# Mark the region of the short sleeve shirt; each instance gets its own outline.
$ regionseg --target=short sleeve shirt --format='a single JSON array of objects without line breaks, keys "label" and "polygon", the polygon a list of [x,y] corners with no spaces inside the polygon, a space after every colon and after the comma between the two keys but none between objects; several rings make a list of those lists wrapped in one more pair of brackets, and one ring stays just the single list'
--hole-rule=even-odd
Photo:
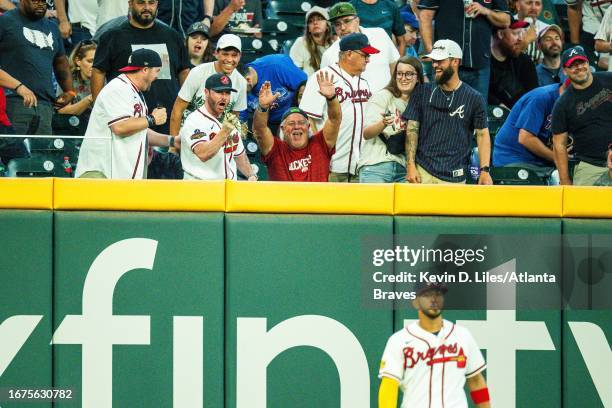
[{"label": "short sleeve shirt", "polygon": [[[65,55],[63,44],[57,24],[49,19],[31,20],[21,14],[17,8],[7,12],[0,16],[0,68],[4,70],[26,86],[41,100],[51,102],[55,100],[55,93],[53,83],[53,63],[55,58]],[[7,97],[14,95],[11,90],[7,90]]]},{"label": "short sleeve shirt", "polygon": [[403,36],[406,32],[403,21],[400,14],[399,8],[392,0],[379,0],[373,4],[368,4],[360,0],[351,0],[350,2],[355,8],[360,19],[360,23],[365,27],[378,27],[385,30],[390,38],[393,34],[397,37]]},{"label": "short sleeve shirt", "polygon": [[[217,42],[218,38],[223,34],[230,33],[232,28],[237,28],[244,25],[250,27],[259,26],[261,27],[263,19],[261,0],[246,0],[243,8],[232,14],[226,26],[220,34],[213,38],[213,42]],[[222,11],[230,4],[231,0],[214,0],[213,16],[217,16]]]},{"label": "short sleeve shirt", "polygon": [[469,150],[474,130],[487,128],[486,103],[481,94],[465,83],[461,83],[458,89],[454,91],[444,91],[433,83],[418,85],[413,92],[403,116],[405,120],[412,120],[420,123],[416,160],[425,170],[436,177],[449,182],[464,182],[467,173]]},{"label": "short sleeve shirt", "polygon": [[[469,68],[478,69],[486,67],[490,62],[490,44],[493,27],[485,16],[480,16],[473,18],[465,17],[463,0],[423,0],[418,5],[418,9],[426,9],[435,10],[434,41],[441,39],[449,39],[455,41],[463,50],[462,65]],[[484,7],[497,12],[499,11],[509,13],[506,0],[474,0]]]},{"label": "short sleeve shirt", "polygon": [[262,162],[268,166],[268,173],[271,181],[321,182],[328,182],[330,158],[336,149],[328,147],[323,136],[322,129],[310,138],[308,145],[302,149],[292,149],[286,142],[274,137],[274,143],[271,150],[267,155],[262,157]]}]

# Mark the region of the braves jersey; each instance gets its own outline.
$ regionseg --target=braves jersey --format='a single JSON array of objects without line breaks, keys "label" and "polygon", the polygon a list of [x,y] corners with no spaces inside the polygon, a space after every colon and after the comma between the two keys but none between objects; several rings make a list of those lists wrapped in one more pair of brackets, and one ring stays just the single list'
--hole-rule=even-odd
[{"label": "braves jersey", "polygon": [[437,335],[426,331],[416,322],[393,334],[387,342],[379,371],[379,378],[386,377],[397,380],[404,395],[401,408],[429,408],[434,407],[457,408],[467,408],[468,406],[464,390],[466,379],[476,375],[486,369],[486,364],[478,346],[467,329],[444,319],[442,328]]},{"label": "braves jersey", "polygon": [[[360,76],[351,76],[336,63],[320,70],[334,76],[334,83],[336,91],[336,96],[341,105],[342,119],[336,144],[336,152],[332,157],[330,166],[332,172],[356,174],[356,169],[360,154],[364,124],[365,106],[372,95],[367,81]],[[325,97],[318,93],[319,87],[316,72],[308,79],[300,105],[300,108],[310,116],[320,121],[321,125],[327,118],[327,103]]]},{"label": "braves jersey", "polygon": [[144,97],[126,75],[123,74],[112,80],[102,89],[95,102],[80,151],[75,177],[79,177],[87,171],[101,171],[107,178],[118,179],[140,179],[145,178],[147,142],[147,128],[128,136],[118,136],[112,132],[111,126],[122,121],[132,118],[146,117],[148,112]]},{"label": "braves jersey", "polygon": [[185,179],[215,180],[224,179],[237,180],[237,166],[234,158],[245,151],[243,143],[238,131],[234,129],[223,147],[218,150],[208,161],[202,161],[193,151],[199,144],[213,140],[221,130],[221,123],[202,106],[187,117],[180,131],[181,143],[181,159]]}]

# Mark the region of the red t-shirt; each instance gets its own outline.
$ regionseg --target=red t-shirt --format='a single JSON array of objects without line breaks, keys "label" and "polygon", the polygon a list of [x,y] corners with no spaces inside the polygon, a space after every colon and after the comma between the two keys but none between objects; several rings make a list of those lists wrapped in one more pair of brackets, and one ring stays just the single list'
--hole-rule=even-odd
[{"label": "red t-shirt", "polygon": [[12,125],[11,124],[8,117],[6,113],[6,100],[4,90],[1,86],[0,88],[0,125],[8,126]]},{"label": "red t-shirt", "polygon": [[329,149],[327,146],[321,130],[312,137],[305,148],[297,150],[290,148],[288,144],[277,138],[274,139],[273,147],[267,155],[262,157],[263,164],[267,164],[269,179],[273,181],[319,182],[328,182],[330,159],[335,151],[335,147]]}]

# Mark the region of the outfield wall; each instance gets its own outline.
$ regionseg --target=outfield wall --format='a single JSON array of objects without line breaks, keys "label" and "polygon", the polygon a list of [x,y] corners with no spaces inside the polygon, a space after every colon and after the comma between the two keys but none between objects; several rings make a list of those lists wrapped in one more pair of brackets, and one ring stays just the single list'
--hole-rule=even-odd
[{"label": "outfield wall", "polygon": [[[377,236],[392,247],[396,235],[483,234],[550,237],[553,241],[567,234],[612,237],[612,190],[604,188],[548,187],[361,185],[222,182],[111,181],[48,179],[0,180],[0,228],[4,237],[0,252],[0,388],[73,388],[76,398],[54,403],[58,407],[332,407],[355,408],[376,406],[380,357],[389,336],[417,315],[406,306],[395,310],[363,306],[361,274],[364,237]],[[607,368],[611,364],[612,310],[597,306],[598,299],[609,295],[612,279],[605,266],[595,285],[575,286],[597,310],[452,310],[444,317],[470,327],[488,362],[487,378],[495,407],[612,407],[612,383]],[[0,407],[52,406],[48,403],[0,402]]]}]

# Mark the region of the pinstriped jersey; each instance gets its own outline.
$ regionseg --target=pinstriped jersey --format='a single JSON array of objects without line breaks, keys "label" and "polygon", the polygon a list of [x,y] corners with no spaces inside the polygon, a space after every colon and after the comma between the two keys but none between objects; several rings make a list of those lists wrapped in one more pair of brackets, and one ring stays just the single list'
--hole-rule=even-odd
[{"label": "pinstriped jersey", "polygon": [[414,322],[391,336],[386,345],[379,371],[379,378],[386,377],[397,380],[403,395],[402,408],[468,408],[467,401],[464,390],[466,379],[476,375],[486,369],[486,364],[479,348],[469,331],[465,328],[444,319],[442,329],[436,335],[421,328],[418,322]]},{"label": "pinstriped jersey", "polygon": [[405,120],[412,120],[420,123],[416,156],[416,162],[431,174],[440,179],[451,182],[461,182],[465,180],[467,173],[469,157],[469,149],[475,129],[487,129],[486,103],[482,95],[465,83],[460,83],[458,88],[453,91],[444,91],[434,83],[417,85],[409,101],[403,116]]}]

